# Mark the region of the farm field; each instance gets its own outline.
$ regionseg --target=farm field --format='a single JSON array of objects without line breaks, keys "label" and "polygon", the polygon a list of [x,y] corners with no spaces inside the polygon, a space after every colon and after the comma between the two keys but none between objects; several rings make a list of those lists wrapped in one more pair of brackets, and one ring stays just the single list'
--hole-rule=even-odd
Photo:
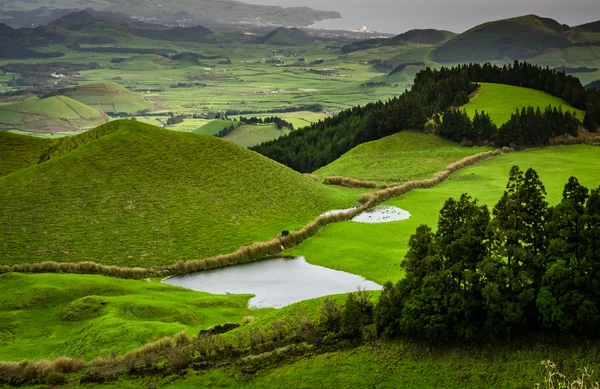
[{"label": "farm field", "polygon": [[486,151],[492,148],[478,147],[466,148],[432,135],[421,133],[404,131],[376,141],[364,143],[356,147],[328,165],[319,169],[313,173],[322,180],[326,177],[339,176],[374,182],[381,184],[387,184],[428,178],[437,172],[444,169],[447,165],[464,157]]},{"label": "farm field", "polygon": [[299,229],[324,211],[352,206],[363,191],[325,186],[253,152],[211,136],[174,132],[127,120],[111,122],[94,130],[105,135],[63,155],[65,149],[49,161],[1,178],[0,203],[4,204],[0,251],[3,264],[50,260],[62,262],[90,261],[125,266],[149,266],[170,264],[183,259],[198,259],[232,251],[243,245],[272,238],[282,231]]},{"label": "farm field", "polygon": [[463,106],[471,118],[474,116],[476,110],[480,112],[485,111],[496,125],[500,126],[510,120],[511,115],[518,109],[531,106],[534,107],[539,107],[542,111],[550,105],[563,108],[563,111],[575,111],[578,119],[583,121],[584,112],[571,107],[563,100],[555,97],[546,93],[531,89],[500,84],[480,83],[481,87],[480,91],[473,97],[469,103]]},{"label": "farm field", "polygon": [[577,177],[581,183],[589,188],[597,188],[600,184],[600,177],[597,173],[600,168],[600,148],[593,146],[578,145],[576,146],[560,146],[531,151],[502,155],[457,172],[447,181],[433,188],[415,190],[401,197],[387,201],[383,205],[393,205],[410,212],[411,216],[408,220],[377,224],[367,224],[351,222],[336,223],[323,229],[315,236],[296,247],[286,251],[288,255],[303,256],[311,263],[361,275],[380,284],[389,281],[396,281],[403,276],[399,266],[407,250],[408,239],[422,223],[435,228],[439,212],[446,200],[450,197],[459,198],[462,193],[467,193],[491,209],[501,197],[508,180],[508,174],[512,166],[517,165],[524,171],[531,167],[537,171],[547,191],[547,200],[552,206],[560,200],[564,186],[571,175]]}]

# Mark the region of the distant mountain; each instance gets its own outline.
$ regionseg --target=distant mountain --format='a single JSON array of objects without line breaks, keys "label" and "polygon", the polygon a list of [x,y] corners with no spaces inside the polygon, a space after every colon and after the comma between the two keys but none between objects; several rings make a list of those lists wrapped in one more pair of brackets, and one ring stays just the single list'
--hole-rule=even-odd
[{"label": "distant mountain", "polygon": [[347,53],[379,47],[386,46],[395,46],[406,45],[407,43],[416,44],[423,44],[436,45],[444,43],[458,34],[449,31],[430,29],[414,29],[393,37],[391,38],[379,38],[360,41],[342,47],[342,52]]},{"label": "distant mountain", "polygon": [[265,36],[257,38],[256,42],[261,44],[284,45],[289,45],[304,44],[311,43],[316,38],[314,38],[306,32],[302,30],[297,28],[291,28],[291,29],[280,27],[275,29]]},{"label": "distant mountain", "polygon": [[67,29],[74,30],[90,24],[98,20],[87,10],[70,13],[58,19],[53,21],[52,24],[62,28]]},{"label": "distant mountain", "polygon": [[137,34],[143,37],[155,39],[174,41],[178,41],[197,42],[212,34],[211,30],[200,25],[192,27],[178,27],[166,30],[142,29],[137,30]]},{"label": "distant mountain", "polygon": [[7,59],[42,58],[48,58],[57,57],[63,55],[62,53],[47,52],[43,53],[33,51],[32,48],[49,44],[63,42],[62,36],[51,32],[46,33],[45,29],[16,30],[2,23],[0,25],[0,59]]},{"label": "distant mountain", "polygon": [[569,26],[563,25],[552,19],[544,18],[534,15],[528,15],[520,17],[490,22],[477,26],[449,40],[432,52],[432,57],[436,62],[448,63],[478,61],[526,59],[538,55],[551,48],[564,48],[573,44],[564,34],[569,30]]},{"label": "distant mountain", "polygon": [[[288,8],[250,4],[232,0],[197,0],[192,2],[185,0],[174,0],[167,2],[152,0],[141,2],[137,0],[98,0],[93,3],[94,8],[99,12],[107,12],[117,14],[135,14],[136,19],[146,22],[176,26],[191,26],[199,24],[223,25],[240,24],[283,26],[307,26],[321,20],[341,18],[339,12],[314,10],[306,7],[292,7]],[[11,0],[0,0],[0,8],[3,12],[0,16],[0,22],[11,23],[15,26],[30,26],[37,21],[43,23],[53,20],[74,11],[88,8],[90,4],[87,0],[64,0],[60,2],[60,6],[71,11],[54,10],[56,3],[43,0],[29,0],[24,2]]]}]

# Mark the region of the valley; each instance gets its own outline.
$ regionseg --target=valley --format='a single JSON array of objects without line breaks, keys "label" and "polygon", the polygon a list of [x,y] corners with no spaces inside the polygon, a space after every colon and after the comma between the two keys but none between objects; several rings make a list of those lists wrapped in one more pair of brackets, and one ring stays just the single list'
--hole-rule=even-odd
[{"label": "valley", "polygon": [[[570,27],[536,15],[493,21],[459,33],[433,29],[412,30],[399,35],[303,29],[314,21],[337,17],[336,13],[300,8],[274,8],[275,18],[249,23],[266,10],[239,2],[201,14],[201,5],[174,4],[169,13],[141,7],[135,20],[124,14],[126,5],[104,1],[102,9],[62,11],[83,5],[63,0],[52,13],[5,1],[11,16],[0,25],[0,281],[0,387],[246,388],[373,387],[534,387],[556,368],[573,378],[585,366],[590,372],[589,381],[597,381],[600,296],[595,285],[600,266],[597,234],[600,230],[600,92],[600,38],[597,23]],[[39,21],[36,27],[18,25],[27,15]]]}]

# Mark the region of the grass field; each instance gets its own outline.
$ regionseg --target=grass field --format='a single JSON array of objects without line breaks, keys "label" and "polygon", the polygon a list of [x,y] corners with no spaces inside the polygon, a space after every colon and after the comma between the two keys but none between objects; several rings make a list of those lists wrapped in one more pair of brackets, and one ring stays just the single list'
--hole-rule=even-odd
[{"label": "grass field", "polygon": [[35,131],[51,132],[81,130],[81,128],[90,128],[102,124],[108,120],[101,112],[68,97],[62,96],[56,96],[43,99],[30,99],[13,103],[0,104],[0,129],[15,129]]},{"label": "grass field", "polygon": [[379,140],[361,144],[328,165],[321,168],[314,172],[321,180],[329,176],[341,176],[384,184],[429,178],[430,176],[443,169],[449,164],[464,157],[489,150],[489,148],[480,147],[466,148],[432,135],[405,131],[384,138]]},{"label": "grass field", "polygon": [[64,90],[64,95],[96,109],[106,112],[118,112],[135,113],[142,110],[152,108],[153,104],[142,97],[117,84],[110,82],[104,82],[102,83],[88,84]]},{"label": "grass field", "polygon": [[239,126],[241,123],[231,120],[212,120],[207,123],[199,128],[193,131],[194,133],[199,134],[210,135],[214,135],[225,128],[229,127],[233,125]]},{"label": "grass field", "polygon": [[435,228],[440,210],[449,197],[459,198],[462,193],[468,193],[490,207],[494,206],[504,191],[511,166],[518,165],[523,171],[531,167],[537,171],[548,192],[548,200],[550,204],[555,204],[560,200],[564,186],[570,176],[576,176],[582,184],[595,189],[600,185],[600,148],[593,146],[576,145],[578,146],[562,146],[502,155],[455,173],[449,180],[434,188],[415,190],[404,196],[389,201],[384,204],[397,206],[410,212],[412,216],[408,220],[381,224],[366,224],[350,222],[336,223],[325,228],[316,235],[295,248],[287,251],[288,255],[302,255],[311,263],[361,275],[379,283],[397,280],[403,276],[399,266],[407,250],[408,239],[420,224],[427,224]]},{"label": "grass field", "polygon": [[550,105],[558,107],[561,106],[564,111],[575,111],[579,120],[583,120],[584,112],[576,109],[570,106],[563,100],[546,93],[531,89],[500,84],[480,83],[481,89],[471,101],[463,107],[472,118],[476,110],[486,112],[494,123],[499,126],[507,122],[515,111],[524,107],[540,107],[541,111]]},{"label": "grass field", "polygon": [[90,142],[67,154],[0,179],[0,201],[3,211],[0,217],[0,264],[47,261],[88,261],[125,266],[148,266],[173,263],[181,259],[198,259],[220,253],[230,252],[242,245],[271,238],[284,230],[297,230],[326,210],[352,206],[363,191],[325,186],[251,151],[211,136],[175,132],[127,120],[110,122],[101,128],[107,135]]},{"label": "grass field", "polygon": [[48,139],[22,135],[12,133],[4,131],[0,131],[0,177],[33,165],[37,164],[40,156],[54,142]]},{"label": "grass field", "polygon": [[276,125],[272,124],[266,125],[243,125],[238,127],[232,132],[223,138],[223,139],[244,147],[249,147],[271,140],[276,139],[291,132],[286,128],[278,129]]},{"label": "grass field", "polygon": [[66,355],[90,360],[114,350],[122,354],[144,344],[184,330],[191,336],[195,336],[199,330],[227,322],[240,323],[243,317],[251,315],[256,316],[269,310],[251,311],[246,307],[250,296],[240,295],[211,295],[162,284],[158,280],[146,281],[123,280],[102,276],[46,274],[27,275],[15,273],[0,275],[3,292],[0,298],[0,360],[43,359]]}]

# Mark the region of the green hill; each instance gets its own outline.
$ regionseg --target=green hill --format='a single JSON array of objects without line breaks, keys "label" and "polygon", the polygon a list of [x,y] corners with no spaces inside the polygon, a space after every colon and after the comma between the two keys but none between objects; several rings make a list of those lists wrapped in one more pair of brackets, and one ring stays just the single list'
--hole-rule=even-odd
[{"label": "green hill", "polygon": [[301,29],[295,28],[290,29],[282,27],[278,27],[265,36],[257,38],[257,43],[263,44],[278,45],[288,45],[305,44],[310,43],[315,39],[310,35]]},{"label": "green hill", "polygon": [[533,57],[542,53],[549,48],[562,48],[570,46],[571,42],[564,34],[569,27],[560,24],[554,20],[540,17],[535,15],[528,15],[520,17],[490,22],[477,26],[451,39],[432,52],[432,57],[435,61],[445,63],[467,62],[471,61],[475,62],[499,60],[524,59]]},{"label": "green hill", "polygon": [[90,261],[127,266],[149,266],[173,263],[181,259],[196,259],[233,251],[242,245],[270,238],[287,229],[298,229],[324,211],[352,205],[356,199],[353,192],[325,186],[251,151],[214,137],[165,130],[146,124],[122,120],[111,122],[92,131],[86,140],[63,145],[62,150],[51,154],[49,161],[0,178],[0,202],[3,206],[0,222],[0,263],[4,265],[49,260],[68,262]]},{"label": "green hill", "polygon": [[18,129],[28,131],[51,132],[80,130],[80,129],[93,127],[105,122],[108,120],[104,114],[93,108],[85,105],[68,97],[62,96],[55,96],[43,99],[30,99],[18,102],[5,104],[0,104],[0,128],[9,129]]},{"label": "green hill", "polygon": [[464,157],[488,150],[482,147],[466,148],[432,135],[405,131],[374,141],[361,144],[348,152],[338,159],[314,172],[321,179],[327,177],[338,176],[375,182],[380,184],[424,179],[443,169],[449,164]]},{"label": "green hill", "polygon": [[135,113],[141,110],[152,108],[152,103],[148,102],[142,97],[115,83],[108,82],[106,83],[98,83],[83,85],[72,88],[61,90],[61,94],[104,112],[118,112]]},{"label": "green hill", "polygon": [[0,131],[0,177],[20,170],[38,163],[40,157],[54,141],[46,138],[28,136],[16,134],[4,131]]},{"label": "green hill", "polygon": [[584,112],[573,108],[564,101],[547,93],[531,89],[500,84],[484,83],[480,83],[481,88],[471,100],[462,108],[466,109],[470,117],[473,117],[476,110],[480,111],[485,111],[496,125],[499,126],[507,122],[516,110],[526,107],[540,107],[542,110],[550,105],[558,107],[562,107],[563,111],[575,111],[579,120],[583,120]]},{"label": "green hill", "polygon": [[242,123],[236,121],[228,120],[224,120],[216,119],[218,120],[213,120],[207,123],[201,127],[192,132],[198,134],[211,135],[215,135],[220,131],[233,125],[238,125]]}]

